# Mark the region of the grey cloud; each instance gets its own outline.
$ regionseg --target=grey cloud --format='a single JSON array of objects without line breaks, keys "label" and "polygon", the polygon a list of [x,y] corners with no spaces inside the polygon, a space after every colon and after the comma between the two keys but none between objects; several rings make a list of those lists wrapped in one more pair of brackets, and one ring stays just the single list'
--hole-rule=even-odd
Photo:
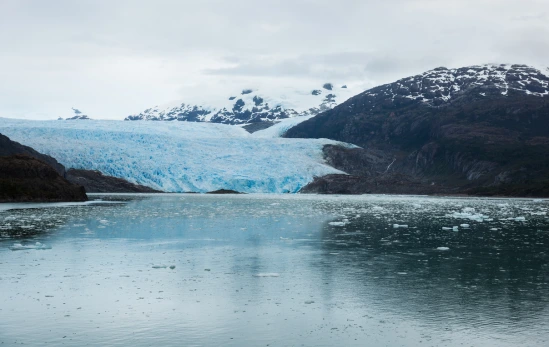
[{"label": "grey cloud", "polygon": [[360,74],[362,65],[368,60],[370,54],[358,52],[351,52],[343,53],[312,55],[303,55],[293,58],[284,58],[279,60],[266,62],[260,57],[253,59],[255,57],[249,57],[244,61],[238,61],[236,66],[204,70],[205,73],[211,75],[230,75],[253,76],[271,76],[306,77],[318,77],[322,78],[345,77],[353,76],[358,79],[357,73]]},{"label": "grey cloud", "polygon": [[171,101],[179,96],[186,85],[207,93],[209,89],[203,85],[228,85],[234,80],[276,79],[279,84],[301,80],[361,81],[366,85],[387,82],[440,66],[454,67],[491,62],[548,65],[549,48],[549,2],[545,0],[274,0],[185,0],[1,0],[0,5],[0,43],[2,47],[0,58],[0,116],[35,114],[67,117],[73,104],[86,109],[92,117],[120,118],[140,108]]},{"label": "grey cloud", "polygon": [[250,58],[246,61],[236,61],[236,66],[205,70],[204,74],[225,76],[282,77],[295,77],[323,79],[375,81],[381,83],[387,82],[445,65],[452,66],[450,58],[438,56],[421,56],[404,55],[397,51],[388,52],[343,52],[331,54],[309,55],[304,55],[289,59],[284,59],[274,62],[263,62],[261,58],[256,59]]}]

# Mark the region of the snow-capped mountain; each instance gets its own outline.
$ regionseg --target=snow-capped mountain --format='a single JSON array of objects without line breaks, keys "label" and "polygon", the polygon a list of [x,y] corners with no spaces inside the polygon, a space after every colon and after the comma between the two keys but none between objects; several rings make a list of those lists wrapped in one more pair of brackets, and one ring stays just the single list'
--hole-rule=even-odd
[{"label": "snow-capped mountain", "polygon": [[354,91],[346,85],[336,86],[331,83],[325,83],[320,88],[304,91],[290,90],[278,96],[267,95],[260,90],[246,89],[217,100],[212,100],[203,104],[177,103],[162,107],[157,106],[147,109],[140,113],[128,116],[125,120],[152,120],[202,122],[207,122],[229,124],[242,124],[269,121],[277,121],[282,119],[300,116],[310,116],[331,109],[360,91]]},{"label": "snow-capped mountain", "polygon": [[[88,115],[83,114],[79,109],[73,108],[72,109],[74,113],[74,116],[64,119],[67,120],[89,120],[92,119],[88,117]],[[63,120],[63,118],[58,118],[58,120]]]},{"label": "snow-capped mountain", "polygon": [[339,191],[393,193],[403,192],[426,193],[438,191],[504,195],[547,195],[549,191],[547,182],[549,143],[549,70],[519,65],[483,65],[455,69],[439,68],[365,91],[334,108],[302,122],[289,129],[283,136],[294,138],[325,138],[354,144],[364,149],[348,151],[332,150],[325,151],[326,161],[351,175],[359,175],[360,179],[343,176],[318,180],[312,192]]},{"label": "snow-capped mountain", "polygon": [[352,99],[361,99],[361,107],[369,105],[371,109],[376,107],[389,105],[400,106],[418,101],[430,106],[441,106],[451,102],[465,91],[474,88],[478,91],[478,97],[485,97],[499,95],[506,95],[515,92],[538,96],[549,96],[549,69],[545,68],[541,70],[526,65],[488,64],[452,69],[440,67],[418,75],[402,79],[395,82],[370,89],[358,95]]},{"label": "snow-capped mountain", "polygon": [[91,120],[91,118],[90,118],[86,115],[75,115],[75,116],[64,119],[67,120]]},{"label": "snow-capped mountain", "polygon": [[[488,118],[497,115],[496,119],[505,119],[509,112],[521,113],[536,103],[541,107],[546,103],[544,98],[549,96],[549,68],[539,69],[524,65],[489,64],[450,69],[441,67],[413,76],[367,90],[347,100],[333,109],[300,123],[287,131],[284,136],[298,138],[329,138],[362,146],[369,146],[372,140],[387,142],[388,121],[396,128],[398,133],[403,134],[405,128],[423,129],[427,134],[400,137],[399,141],[415,142],[419,140],[416,136],[425,136],[433,131],[424,129],[428,125],[448,124],[447,128],[466,121],[454,119],[443,122],[440,118],[452,114],[470,115],[473,119]],[[474,115],[470,109],[473,104],[478,109]],[[536,110],[532,109],[529,116],[535,116]]]}]

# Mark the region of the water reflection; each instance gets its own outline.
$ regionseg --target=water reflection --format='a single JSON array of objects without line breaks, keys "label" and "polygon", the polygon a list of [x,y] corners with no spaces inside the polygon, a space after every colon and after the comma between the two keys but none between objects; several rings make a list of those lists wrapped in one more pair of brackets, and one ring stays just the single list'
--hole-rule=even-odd
[{"label": "water reflection", "polygon": [[[343,226],[335,226],[325,223],[322,230],[324,259],[316,264],[330,281],[352,281],[351,287],[360,291],[357,295],[368,296],[385,308],[432,323],[440,322],[464,324],[471,327],[481,323],[499,325],[503,329],[509,329],[509,324],[517,329],[526,324],[540,324],[547,315],[547,305],[549,301],[547,247],[549,243],[549,233],[539,232],[540,220],[529,224],[507,225],[499,230],[491,230],[493,225],[477,225],[454,232],[443,231],[440,225],[452,225],[450,220],[442,218],[433,223],[433,216],[428,213],[419,213],[407,219],[415,226],[406,228],[394,228],[392,222],[400,216],[391,213],[387,217],[377,218],[367,215],[352,219]],[[346,274],[331,269],[346,268]],[[441,246],[450,248],[443,251],[436,249]]]},{"label": "water reflection", "polygon": [[[0,299],[0,342],[111,345],[137,345],[162,344],[255,346],[260,345],[407,345],[456,345],[511,346],[526,341],[533,346],[545,346],[549,336],[547,304],[549,300],[547,246],[549,242],[548,204],[542,201],[459,199],[438,199],[419,197],[200,196],[174,195],[99,196],[103,201],[116,200],[124,203],[0,211],[0,292],[9,293]],[[10,251],[14,243],[45,243],[52,249]]]}]

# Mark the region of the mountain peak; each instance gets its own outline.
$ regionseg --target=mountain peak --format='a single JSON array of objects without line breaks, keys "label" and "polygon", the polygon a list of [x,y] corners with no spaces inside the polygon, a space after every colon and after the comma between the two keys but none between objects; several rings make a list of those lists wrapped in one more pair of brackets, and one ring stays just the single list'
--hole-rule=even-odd
[{"label": "mountain peak", "polygon": [[[74,113],[74,116],[72,117],[66,118],[66,120],[88,120],[92,119],[90,118],[81,111],[80,110],[73,107],[72,109]],[[64,120],[61,118],[57,119],[60,120]]]},{"label": "mountain peak", "polygon": [[278,96],[266,93],[257,89],[246,88],[237,93],[233,93],[219,100],[212,100],[211,102],[194,105],[187,103],[182,103],[164,107],[157,106],[147,109],[140,113],[128,116],[125,120],[151,120],[205,122],[232,124],[241,124],[278,121],[282,119],[300,116],[311,116],[330,109],[347,99],[354,94],[352,89],[345,86],[335,90],[332,83],[324,83],[321,88],[313,89],[312,92],[290,89]]},{"label": "mountain peak", "polygon": [[449,102],[460,93],[466,90],[477,89],[479,96],[507,95],[511,92],[517,92],[537,96],[549,96],[549,76],[537,69],[526,65],[492,64],[485,64],[451,69],[440,67],[425,72],[421,74],[404,78],[392,83],[373,88],[359,95],[367,96],[373,107],[379,104],[381,100],[389,100],[393,103],[404,104],[418,101],[433,106],[440,106]]}]

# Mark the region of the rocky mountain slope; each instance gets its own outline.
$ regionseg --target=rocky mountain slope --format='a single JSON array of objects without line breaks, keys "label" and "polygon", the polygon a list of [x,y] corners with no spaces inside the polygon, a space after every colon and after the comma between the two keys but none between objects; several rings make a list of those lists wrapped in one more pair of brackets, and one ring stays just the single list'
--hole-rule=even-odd
[{"label": "rocky mountain slope", "polygon": [[[364,148],[356,151],[341,151],[325,148],[324,154],[328,162],[338,162],[335,167],[355,176],[379,181],[378,186],[363,188],[364,192],[406,191],[413,183],[425,187],[424,191],[485,194],[516,195],[549,195],[549,70],[540,70],[522,65],[484,65],[453,69],[440,68],[365,91],[333,109],[320,114],[288,130],[284,136],[298,138],[326,138],[353,143]],[[317,186],[316,193],[328,189],[331,182],[341,188],[343,178],[331,179]],[[405,179],[387,179],[392,175],[402,175]],[[400,191],[394,187],[402,182]],[[376,162],[367,158],[378,157]]]},{"label": "rocky mountain slope", "polygon": [[[90,118],[86,115],[75,115],[75,116],[68,118],[64,119],[67,120],[88,120],[92,119]],[[63,120],[62,118],[58,120]]]},{"label": "rocky mountain slope", "polygon": [[9,156],[0,156],[0,202],[50,202],[73,201],[87,201],[86,191],[83,187],[71,183],[64,179],[53,167],[42,161],[24,154],[18,154]]},{"label": "rocky mountain slope", "polygon": [[17,142],[13,141],[6,136],[0,134],[0,156],[11,156],[17,154],[24,154],[31,157],[35,158],[46,163],[56,170],[59,175],[63,177],[65,176],[65,167],[56,160],[56,159],[38,152],[32,148],[21,144]]},{"label": "rocky mountain slope", "polygon": [[57,120],[91,120],[91,118],[87,115],[83,114],[79,109],[73,108],[72,109],[74,116],[66,118],[59,117]]},{"label": "rocky mountain slope", "polygon": [[73,184],[64,179],[65,167],[51,157],[38,152],[32,148],[11,140],[0,133],[0,202],[36,202],[59,201],[86,201],[87,197],[84,188]]},{"label": "rocky mountain slope", "polygon": [[86,191],[90,193],[158,193],[160,191],[141,185],[134,184],[123,179],[104,175],[100,172],[95,170],[69,169],[66,175],[67,180],[71,182],[85,187]]},{"label": "rocky mountain slope", "polygon": [[[113,192],[124,193],[140,192],[145,193],[159,192],[158,191],[148,187],[134,184],[122,179],[104,175],[99,172],[91,170],[77,170],[71,169],[67,172],[65,167],[52,157],[38,152],[32,148],[11,140],[0,133],[0,156],[11,157],[15,155],[22,155],[34,158],[45,163],[54,169],[60,177],[65,179],[74,184],[84,187],[86,192],[100,192],[109,193]],[[17,161],[13,161],[13,158],[9,159],[9,166],[6,158],[2,158],[7,166],[5,167],[16,167],[12,165],[21,165],[22,174],[28,170],[27,166],[39,165],[22,157]],[[35,183],[30,182],[28,187],[18,188],[18,191],[24,190],[29,192]],[[21,201],[40,200],[38,197],[31,199],[26,192]],[[57,184],[58,188],[63,188],[63,184]],[[56,187],[52,186],[48,189],[52,190]],[[44,202],[50,198],[44,197]],[[9,201],[14,201],[13,196]],[[67,200],[72,197],[66,196]],[[18,178],[16,175],[11,178]],[[59,200],[54,197],[54,201]],[[43,183],[47,186],[49,184]]]},{"label": "rocky mountain slope", "polygon": [[212,100],[203,104],[179,103],[163,107],[156,106],[145,110],[141,113],[128,116],[125,120],[184,121],[195,122],[207,122],[229,124],[241,124],[265,122],[271,122],[287,118],[301,116],[311,116],[330,109],[353,95],[353,91],[345,85],[335,86],[331,83],[325,83],[321,88],[304,91],[298,91],[292,90],[279,96],[267,95],[260,90],[246,89],[220,100]]}]

